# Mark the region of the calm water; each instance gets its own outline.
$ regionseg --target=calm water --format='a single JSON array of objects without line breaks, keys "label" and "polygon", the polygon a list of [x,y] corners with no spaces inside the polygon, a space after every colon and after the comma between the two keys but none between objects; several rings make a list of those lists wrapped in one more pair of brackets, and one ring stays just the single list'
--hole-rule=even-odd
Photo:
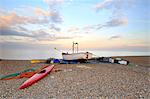
[{"label": "calm water", "polygon": [[[51,57],[56,58],[62,58],[61,54],[62,53],[56,50],[3,50],[3,52],[1,52],[0,57],[0,58],[5,59],[17,59],[21,60],[28,59],[26,60],[31,59],[46,59]],[[99,57],[104,56],[142,56],[146,55],[146,56],[150,55],[150,52],[138,52],[122,51],[100,51],[94,50],[96,51],[88,51],[91,52],[96,56],[101,56]]]}]

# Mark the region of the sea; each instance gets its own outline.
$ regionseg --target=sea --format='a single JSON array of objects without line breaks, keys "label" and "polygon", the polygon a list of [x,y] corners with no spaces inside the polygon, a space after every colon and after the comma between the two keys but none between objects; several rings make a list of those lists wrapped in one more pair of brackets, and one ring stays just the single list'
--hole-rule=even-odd
[{"label": "sea", "polygon": [[[0,52],[0,59],[4,59],[17,60],[24,60],[39,59],[44,59],[53,58],[62,59],[62,52],[68,52],[64,50],[63,51],[53,50],[37,50],[33,49],[35,50],[4,50]],[[93,53],[93,56],[96,57],[104,57],[119,56],[150,56],[150,52],[146,52],[130,51],[107,51],[93,50],[89,50],[91,51],[87,51]],[[71,51],[67,51],[70,53],[71,53]],[[87,52],[85,51],[80,51],[83,52]]]}]

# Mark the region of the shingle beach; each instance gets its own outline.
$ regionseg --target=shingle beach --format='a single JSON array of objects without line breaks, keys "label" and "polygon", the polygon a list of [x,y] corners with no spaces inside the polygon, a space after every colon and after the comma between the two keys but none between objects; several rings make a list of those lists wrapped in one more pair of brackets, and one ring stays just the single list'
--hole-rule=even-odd
[{"label": "shingle beach", "polygon": [[[58,72],[53,72],[49,74],[44,78],[31,86],[27,88],[20,90],[18,88],[23,82],[27,80],[27,78],[8,80],[0,80],[0,99],[117,99],[117,97],[121,97],[120,99],[124,98],[125,99],[146,99],[150,98],[150,57],[124,57],[130,61],[130,64],[126,66],[127,65],[111,64],[106,63],[92,64],[56,64],[55,67],[57,69],[63,70]],[[39,66],[43,66],[46,64],[31,64],[30,61],[23,61],[7,60],[4,60],[0,61],[0,76],[13,73],[21,71],[32,67]]]}]

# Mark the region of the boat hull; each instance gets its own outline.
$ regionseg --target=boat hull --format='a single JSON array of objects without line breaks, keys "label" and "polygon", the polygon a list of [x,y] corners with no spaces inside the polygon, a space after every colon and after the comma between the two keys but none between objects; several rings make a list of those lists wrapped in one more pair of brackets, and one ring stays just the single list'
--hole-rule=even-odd
[{"label": "boat hull", "polygon": [[19,88],[19,89],[23,89],[30,86],[43,78],[49,73],[53,70],[54,66],[55,65],[50,65],[52,66],[49,66],[45,68],[39,72],[35,74],[30,78],[23,83]]},{"label": "boat hull", "polygon": [[78,53],[74,53],[70,54],[66,53],[62,53],[63,60],[73,60],[86,59],[91,59],[92,57],[92,53],[86,52],[82,52]]}]

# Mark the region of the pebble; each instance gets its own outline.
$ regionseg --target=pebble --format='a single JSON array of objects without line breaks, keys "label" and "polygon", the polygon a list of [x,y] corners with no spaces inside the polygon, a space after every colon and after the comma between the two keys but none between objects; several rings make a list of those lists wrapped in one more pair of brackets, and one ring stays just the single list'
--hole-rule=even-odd
[{"label": "pebble", "polygon": [[[131,68],[129,67],[116,64],[85,64],[81,66],[78,67],[79,64],[73,64],[75,65],[68,64],[70,65],[59,65],[55,67],[64,71],[55,72],[50,74],[49,75],[33,85],[25,89],[21,90],[16,89],[23,83],[23,82],[27,80],[26,78],[14,80],[10,80],[6,81],[0,80],[0,99],[8,98],[9,99],[20,99],[18,98],[27,99],[61,99],[71,99],[84,98],[89,99],[94,98],[105,99],[109,99],[109,97],[125,97],[133,99],[134,98],[142,98],[149,94],[150,85],[148,82],[148,77],[149,77],[148,73],[148,69],[142,68],[140,68],[140,66]],[[7,69],[9,65],[12,65],[14,70],[12,72],[17,72],[18,70],[22,70],[29,64],[25,62],[24,66],[18,68],[16,64],[20,64],[21,66],[21,63],[15,62],[17,63],[15,64],[10,63],[7,64],[5,68],[7,67]],[[3,74],[7,74],[11,73],[10,69],[9,68],[7,72],[6,69],[2,71]],[[88,69],[91,68],[93,69]]]},{"label": "pebble", "polygon": [[53,76],[50,76],[52,79],[56,77]]}]

